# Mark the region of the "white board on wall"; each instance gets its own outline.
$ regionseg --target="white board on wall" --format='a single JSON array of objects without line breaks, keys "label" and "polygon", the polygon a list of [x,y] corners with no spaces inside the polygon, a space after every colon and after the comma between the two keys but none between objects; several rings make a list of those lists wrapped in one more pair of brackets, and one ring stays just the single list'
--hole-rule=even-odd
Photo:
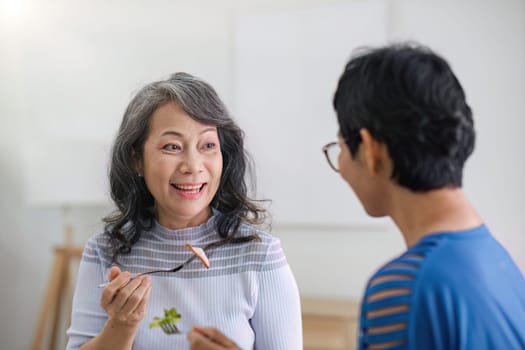
[{"label": "white board on wall", "polygon": [[246,133],[246,146],[256,164],[258,197],[272,199],[271,211],[275,224],[311,224],[336,226],[385,224],[384,220],[371,219],[366,214],[346,183],[330,169],[320,148],[328,142],[336,140],[337,122],[332,106],[332,98],[339,77],[353,50],[358,47],[384,44],[387,38],[388,12],[387,4],[383,1],[364,1],[348,4],[259,15],[240,16],[236,21],[234,47],[233,111],[234,117]]}]

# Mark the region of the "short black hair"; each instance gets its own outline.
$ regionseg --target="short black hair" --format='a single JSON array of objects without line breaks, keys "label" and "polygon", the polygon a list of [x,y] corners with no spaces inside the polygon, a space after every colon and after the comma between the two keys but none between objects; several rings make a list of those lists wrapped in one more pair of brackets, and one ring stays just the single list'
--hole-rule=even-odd
[{"label": "short black hair", "polygon": [[393,164],[392,179],[402,186],[414,191],[426,191],[447,187],[461,187],[464,163],[474,149],[475,135],[471,109],[467,103],[463,88],[446,60],[428,48],[416,43],[399,43],[377,48],[360,50],[348,62],[340,78],[333,100],[341,134],[354,158],[361,141],[358,131],[363,128],[367,129],[373,137],[386,145]]}]

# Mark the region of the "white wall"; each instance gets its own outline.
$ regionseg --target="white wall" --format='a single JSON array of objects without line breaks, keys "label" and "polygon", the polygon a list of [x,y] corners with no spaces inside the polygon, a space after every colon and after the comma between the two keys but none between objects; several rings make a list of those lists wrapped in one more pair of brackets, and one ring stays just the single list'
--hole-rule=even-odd
[{"label": "white wall", "polygon": [[[246,144],[257,163],[257,192],[265,198],[271,198],[274,220],[279,223],[321,224],[327,226],[372,225],[378,227],[386,221],[371,218],[365,213],[356,196],[340,196],[349,189],[336,173],[329,170],[320,146],[336,139],[337,123],[331,102],[338,78],[351,51],[366,42],[371,45],[383,44],[387,39],[388,7],[383,0],[326,5],[321,8],[281,11],[277,13],[240,16],[236,24],[235,36],[234,97],[233,112],[246,134]],[[336,40],[342,33],[346,33],[344,40]]]},{"label": "white wall", "polygon": [[[93,1],[85,3],[55,0],[42,5],[20,1],[20,11],[9,18],[5,7],[0,7],[0,192],[0,219],[3,225],[0,231],[0,274],[3,279],[0,303],[0,325],[1,349],[28,349],[33,329],[51,264],[51,247],[63,240],[60,209],[29,207],[25,201],[23,158],[28,147],[38,147],[42,138],[66,138],[69,134],[79,138],[106,139],[113,136],[124,108],[133,90],[145,83],[174,71],[184,70],[203,77],[215,86],[228,105],[233,106],[233,25],[235,16],[315,7],[329,2],[320,0],[227,1],[156,1],[154,7],[145,1]],[[525,128],[525,4],[522,0],[484,1],[392,0],[389,27],[390,38],[414,38],[429,44],[448,58],[463,84],[474,111],[479,143],[465,173],[466,190],[499,239],[508,249],[525,272],[525,228],[520,216],[525,210],[524,193],[525,164],[521,155],[525,148],[521,133]],[[322,226],[276,225],[273,232],[281,238],[302,294],[337,297],[359,297],[367,277],[379,264],[404,249],[398,233],[355,228],[354,232]],[[98,221],[106,208],[89,208],[75,210],[77,241],[82,242],[101,227]],[[330,1],[330,3],[348,3],[353,1]],[[8,0],[0,0],[0,6],[5,6]]]}]

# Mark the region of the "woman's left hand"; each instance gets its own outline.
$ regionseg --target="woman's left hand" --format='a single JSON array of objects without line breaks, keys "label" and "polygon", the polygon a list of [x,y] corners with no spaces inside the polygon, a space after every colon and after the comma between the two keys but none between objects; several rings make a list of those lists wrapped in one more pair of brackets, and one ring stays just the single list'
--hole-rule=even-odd
[{"label": "woman's left hand", "polygon": [[211,327],[193,327],[187,336],[189,341],[190,347],[191,350],[240,350],[238,346],[231,340],[215,328]]}]

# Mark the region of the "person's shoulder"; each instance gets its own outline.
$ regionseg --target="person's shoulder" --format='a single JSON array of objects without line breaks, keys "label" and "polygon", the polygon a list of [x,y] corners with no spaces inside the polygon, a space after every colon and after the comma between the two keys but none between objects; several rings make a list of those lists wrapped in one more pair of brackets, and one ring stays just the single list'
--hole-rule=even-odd
[{"label": "person's shoulder", "polygon": [[[361,343],[367,346],[383,346],[390,343],[409,345],[413,339],[413,332],[414,328],[421,329],[425,327],[413,316],[420,312],[422,298],[429,302],[428,297],[434,294],[435,286],[425,281],[425,276],[434,274],[433,268],[436,264],[431,261],[434,254],[442,248],[443,242],[432,237],[432,239],[424,239],[389,261],[379,268],[369,280],[362,304],[361,331]],[[433,277],[436,281],[440,279],[439,274]],[[397,332],[384,331],[391,328]]]},{"label": "person's shoulder", "polygon": [[474,294],[483,297],[490,295],[489,291],[496,289],[503,285],[515,288],[518,280],[524,285],[519,269],[510,255],[506,250],[491,234],[487,227],[483,225],[480,227],[462,232],[444,235],[443,243],[438,245],[428,256],[420,277],[422,287],[427,292],[439,293],[445,291],[450,295],[457,295],[471,300]]},{"label": "person's shoulder", "polygon": [[111,245],[110,242],[110,238],[107,234],[103,232],[98,233],[94,234],[87,239],[84,245],[84,255],[89,254],[98,254],[101,252],[107,252]]},{"label": "person's shoulder", "polygon": [[100,263],[100,261],[104,261],[108,263],[111,249],[110,239],[108,235],[102,232],[101,233],[97,233],[89,237],[86,241],[83,248],[82,260],[86,262],[96,263]]},{"label": "person's shoulder", "polygon": [[104,232],[97,232],[89,237],[87,240],[85,244],[86,246],[95,247],[104,247],[108,245],[109,245],[109,236]]},{"label": "person's shoulder", "polygon": [[445,233],[433,234],[423,238],[421,245],[425,244],[428,248],[421,253],[425,260],[421,278],[424,279],[425,285],[432,285],[434,280],[438,286],[449,283],[454,284],[463,285],[465,281],[464,276],[475,272],[490,268],[490,264],[487,258],[497,256],[503,250],[484,225],[475,228],[463,231]]},{"label": "person's shoulder", "polygon": [[287,265],[287,261],[284,252],[282,248],[280,239],[262,229],[249,224],[243,223],[239,229],[238,236],[246,236],[255,235],[257,238],[247,244],[244,244],[246,250],[245,251],[253,259],[258,261],[262,270],[271,269]]},{"label": "person's shoulder", "polygon": [[[516,278],[507,278],[502,271],[494,272],[494,263],[492,249],[493,241],[487,230],[483,227],[459,233],[441,233],[426,236],[402,254],[384,265],[376,272],[369,282],[363,303],[362,336],[364,344],[377,344],[381,338],[408,344],[415,348],[433,348],[440,344],[442,348],[456,348],[448,342],[458,336],[457,319],[468,319],[470,325],[476,324],[484,332],[495,327],[494,322],[484,319],[489,319],[498,313],[504,316],[500,319],[509,319],[513,313],[511,305],[519,305],[519,298],[512,298],[508,292]],[[385,326],[398,327],[399,333],[377,337],[378,332]],[[479,334],[470,329],[471,334]]]},{"label": "person's shoulder", "polygon": [[254,239],[253,243],[260,249],[267,249],[269,246],[276,245],[280,246],[280,239],[268,232],[263,229],[247,223],[242,223],[239,229],[237,236],[242,237],[253,235],[257,236],[257,239]]},{"label": "person's shoulder", "polygon": [[390,344],[397,344],[401,345],[408,344],[408,321],[410,317],[413,297],[414,285],[417,284],[418,275],[422,262],[419,256],[412,254],[407,251],[386,263],[375,272],[368,282],[365,294],[362,300],[360,326],[360,344],[364,347],[371,347],[386,348]]},{"label": "person's shoulder", "polygon": [[373,275],[370,280],[386,275],[404,278],[410,277],[410,280],[416,280],[421,270],[426,264],[430,252],[435,249],[435,246],[422,244],[418,243],[417,245],[410,248],[383,264]]}]

